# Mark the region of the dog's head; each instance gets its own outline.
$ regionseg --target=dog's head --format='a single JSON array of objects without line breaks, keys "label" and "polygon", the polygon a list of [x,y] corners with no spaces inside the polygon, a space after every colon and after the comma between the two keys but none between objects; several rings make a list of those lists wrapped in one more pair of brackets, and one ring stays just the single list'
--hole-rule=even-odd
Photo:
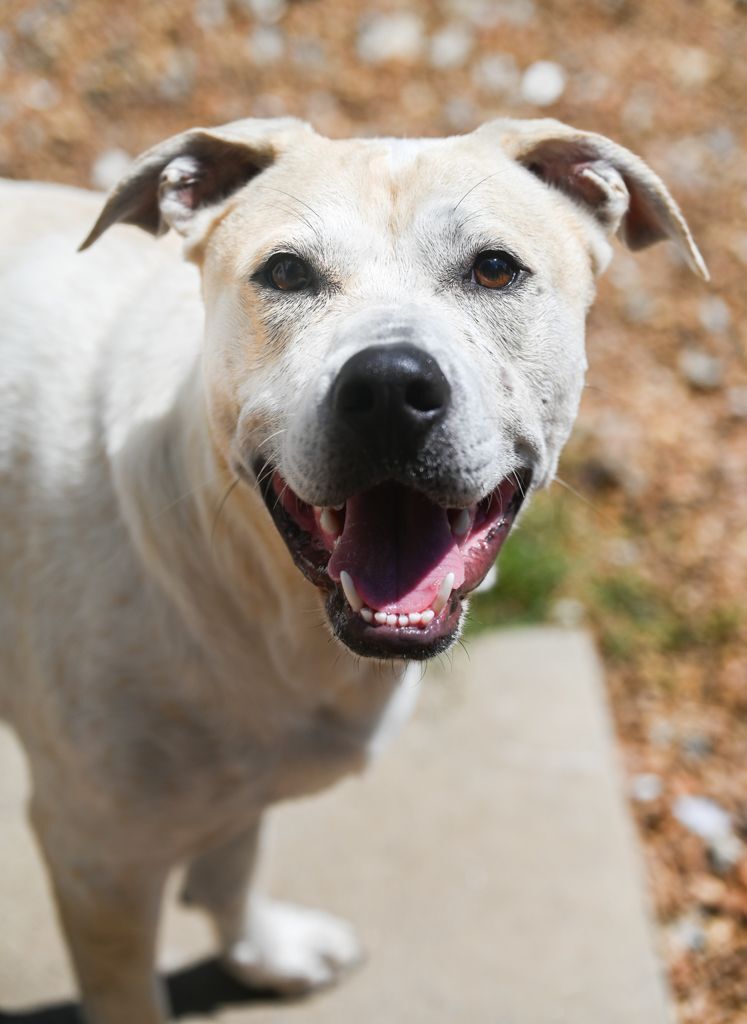
[{"label": "dog's head", "polygon": [[336,636],[356,652],[377,657],[424,658],[444,650],[458,634],[465,598],[485,577],[528,494],[551,479],[576,413],[584,375],[584,325],[597,276],[609,261],[609,236],[617,233],[633,250],[670,237],[701,277],[708,273],[680,212],[659,178],[633,154],[600,136],[571,129],[555,121],[494,121],[468,136],[422,140],[328,140],[298,121],[245,121],[210,130],[196,129],[169,140],[142,156],[111,196],[85,246],[117,220],[135,224],[155,234],[173,228],[186,237],[187,255],[201,266],[206,316],[204,370],[214,443],[238,476],[261,490],[270,514],[300,570],[327,594],[326,608]]}]

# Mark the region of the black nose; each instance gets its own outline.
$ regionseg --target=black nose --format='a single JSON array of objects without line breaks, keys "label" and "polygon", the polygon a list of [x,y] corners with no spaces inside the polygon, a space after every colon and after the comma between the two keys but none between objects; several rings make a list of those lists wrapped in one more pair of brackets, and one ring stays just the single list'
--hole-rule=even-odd
[{"label": "black nose", "polygon": [[443,419],[449,407],[451,395],[449,383],[434,358],[416,346],[408,343],[368,346],[354,355],[344,364],[333,387],[332,404],[337,424],[351,430],[369,447],[390,455],[410,454],[421,442],[425,434]]}]

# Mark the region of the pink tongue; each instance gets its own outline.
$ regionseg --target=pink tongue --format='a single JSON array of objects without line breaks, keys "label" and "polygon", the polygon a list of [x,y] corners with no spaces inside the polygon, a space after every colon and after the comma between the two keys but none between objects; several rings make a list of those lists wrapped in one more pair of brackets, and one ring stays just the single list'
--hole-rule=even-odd
[{"label": "pink tongue", "polygon": [[384,484],[347,500],[344,528],[328,564],[328,574],[337,582],[343,569],[349,573],[362,600],[373,610],[408,613],[422,611],[431,605],[445,576],[450,572],[454,573],[454,588],[458,587],[464,582],[464,559],[451,530],[446,510],[434,504],[417,492],[395,484]]}]

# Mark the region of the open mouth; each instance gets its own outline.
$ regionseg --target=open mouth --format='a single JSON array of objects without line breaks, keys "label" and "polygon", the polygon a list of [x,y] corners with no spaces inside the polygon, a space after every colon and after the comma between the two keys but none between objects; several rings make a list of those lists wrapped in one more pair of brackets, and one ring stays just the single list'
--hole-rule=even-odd
[{"label": "open mouth", "polygon": [[352,651],[370,657],[424,659],[446,650],[457,635],[465,597],[482,581],[494,562],[530,487],[531,471],[525,468],[512,473],[480,501],[467,507],[444,507],[414,488],[388,481],[350,497],[341,508],[317,507],[302,501],[272,465],[257,466],[257,475],[267,507],[297,566],[311,582],[327,592],[327,611],[335,633]]}]

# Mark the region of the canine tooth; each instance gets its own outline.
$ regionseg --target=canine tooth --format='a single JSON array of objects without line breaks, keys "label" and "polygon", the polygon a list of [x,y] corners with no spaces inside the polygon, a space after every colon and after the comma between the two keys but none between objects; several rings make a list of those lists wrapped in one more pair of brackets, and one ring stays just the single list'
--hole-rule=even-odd
[{"label": "canine tooth", "polygon": [[468,509],[462,509],[452,523],[451,529],[453,534],[457,536],[464,536],[469,530],[471,522],[471,517]]},{"label": "canine tooth", "polygon": [[344,570],[340,572],[340,582],[345,595],[353,611],[358,612],[363,608],[363,602],[357,592],[352,578],[348,572]]},{"label": "canine tooth", "polygon": [[367,623],[371,623],[373,620],[373,612],[368,607],[363,607],[360,612],[361,616]]},{"label": "canine tooth", "polygon": [[339,520],[333,509],[325,507],[321,509],[320,518],[320,524],[323,531],[331,536],[336,537],[340,534],[340,527]]},{"label": "canine tooth", "polygon": [[453,588],[455,577],[453,571],[446,575],[436,596],[431,606],[436,615],[440,613],[445,606]]},{"label": "canine tooth", "polygon": [[401,627],[409,625],[409,616],[406,614],[400,614],[398,617],[398,625]]},{"label": "canine tooth", "polygon": [[422,625],[427,625],[435,617],[435,613],[431,607],[421,613],[420,620]]},{"label": "canine tooth", "polygon": [[422,617],[421,613],[409,613],[409,623],[412,625],[416,625],[420,623]]},{"label": "canine tooth", "polygon": [[376,623],[381,625],[386,623],[388,618],[387,613],[379,611],[374,613],[374,619]]},{"label": "canine tooth", "polygon": [[388,614],[386,620],[387,624],[391,626],[397,625],[398,620],[398,616],[394,614]]}]

